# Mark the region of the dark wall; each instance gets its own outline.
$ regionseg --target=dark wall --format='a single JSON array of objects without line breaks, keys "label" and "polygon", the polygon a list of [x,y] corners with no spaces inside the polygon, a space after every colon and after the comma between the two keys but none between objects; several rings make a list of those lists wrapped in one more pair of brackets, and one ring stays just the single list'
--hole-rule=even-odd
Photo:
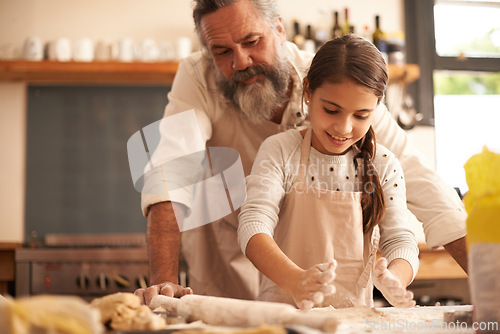
[{"label": "dark wall", "polygon": [[126,144],[131,135],[143,127],[160,119],[166,104],[169,87],[161,86],[28,86],[27,152],[26,215],[25,242],[43,241],[45,233],[135,233],[146,232],[146,223],[140,209],[140,194],[134,189],[129,169]]}]

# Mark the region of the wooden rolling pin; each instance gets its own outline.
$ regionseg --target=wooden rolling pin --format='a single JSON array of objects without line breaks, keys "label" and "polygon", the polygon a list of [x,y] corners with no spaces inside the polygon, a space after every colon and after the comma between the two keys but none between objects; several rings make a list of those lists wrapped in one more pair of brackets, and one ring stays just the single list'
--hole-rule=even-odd
[{"label": "wooden rolling pin", "polygon": [[301,325],[321,330],[330,333],[335,332],[337,325],[337,321],[330,316],[319,314],[309,314],[305,311],[299,310],[290,305],[282,303],[264,302],[196,295],[187,295],[180,298],[175,298],[159,295],[153,298],[148,306],[153,310],[159,307],[164,308],[167,312],[186,317],[191,321],[200,320],[207,324],[217,326],[246,327],[256,327],[262,324],[288,326],[297,325]]}]

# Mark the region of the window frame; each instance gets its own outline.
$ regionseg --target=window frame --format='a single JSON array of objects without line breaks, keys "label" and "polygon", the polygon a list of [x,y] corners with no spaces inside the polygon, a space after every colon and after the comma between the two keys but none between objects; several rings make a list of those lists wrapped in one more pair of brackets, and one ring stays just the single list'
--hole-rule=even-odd
[{"label": "window frame", "polygon": [[[416,108],[423,116],[420,125],[434,125],[434,93],[433,74],[435,70],[465,71],[484,72],[500,72],[500,58],[485,58],[481,57],[467,58],[463,60],[456,57],[442,57],[437,54],[435,44],[434,5],[436,0],[404,0],[404,6],[407,62],[410,63],[418,64],[420,68],[420,79],[408,87],[408,92],[415,98]],[[471,3],[471,1],[461,0],[447,1],[453,3]],[[490,4],[487,2],[475,1],[474,4]]]}]

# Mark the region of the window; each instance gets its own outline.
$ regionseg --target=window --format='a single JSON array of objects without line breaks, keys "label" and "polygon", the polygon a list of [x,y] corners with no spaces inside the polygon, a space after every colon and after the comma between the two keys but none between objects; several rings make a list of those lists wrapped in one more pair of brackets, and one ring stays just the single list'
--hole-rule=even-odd
[{"label": "window", "polygon": [[441,57],[500,57],[500,1],[447,1],[441,0],[435,1],[434,10],[434,17],[436,48],[436,53]]},{"label": "window", "polygon": [[468,190],[463,165],[473,155],[481,152],[483,145],[500,154],[500,141],[497,128],[500,124],[500,1],[430,0],[405,0],[408,61],[420,64],[421,78],[411,90],[417,101],[417,107],[424,116],[423,125],[435,125],[436,165],[437,172],[452,186],[459,189],[462,194]]}]

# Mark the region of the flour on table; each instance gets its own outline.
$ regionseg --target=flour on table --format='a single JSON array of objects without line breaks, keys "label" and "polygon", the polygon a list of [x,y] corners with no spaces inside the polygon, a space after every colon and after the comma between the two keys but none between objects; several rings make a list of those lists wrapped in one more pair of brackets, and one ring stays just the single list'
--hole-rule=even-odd
[{"label": "flour on table", "polygon": [[339,323],[346,322],[352,322],[359,323],[363,322],[367,319],[374,321],[388,321],[391,315],[385,313],[374,308],[363,306],[357,306],[349,308],[337,309],[330,306],[328,307],[324,307],[314,308],[305,312],[309,314],[319,314],[328,315],[336,319]]}]

